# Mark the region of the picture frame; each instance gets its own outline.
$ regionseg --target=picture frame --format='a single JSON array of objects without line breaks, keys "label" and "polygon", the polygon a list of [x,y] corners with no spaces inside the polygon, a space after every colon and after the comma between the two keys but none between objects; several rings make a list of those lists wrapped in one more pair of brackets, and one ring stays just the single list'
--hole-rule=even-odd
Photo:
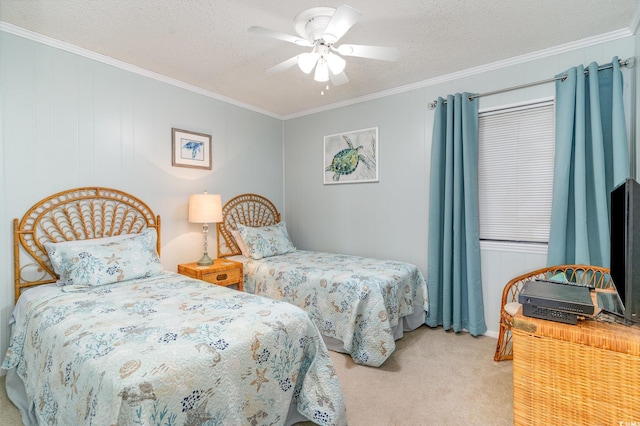
[{"label": "picture frame", "polygon": [[378,169],[378,127],[372,127],[329,135],[324,137],[324,150],[323,181],[325,185],[335,184],[375,182],[379,182]]},{"label": "picture frame", "polygon": [[211,135],[180,129],[172,128],[172,166],[177,167],[198,168],[196,169],[212,170]]}]

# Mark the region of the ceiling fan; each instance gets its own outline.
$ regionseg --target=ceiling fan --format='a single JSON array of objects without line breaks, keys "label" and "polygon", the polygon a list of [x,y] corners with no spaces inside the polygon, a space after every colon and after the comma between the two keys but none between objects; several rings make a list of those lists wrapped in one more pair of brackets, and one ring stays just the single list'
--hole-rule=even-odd
[{"label": "ceiling fan", "polygon": [[295,17],[293,22],[295,31],[299,37],[257,26],[253,26],[247,29],[251,33],[292,43],[304,47],[311,47],[311,51],[297,55],[271,68],[267,72],[281,72],[297,64],[304,73],[309,74],[315,69],[314,80],[324,83],[330,79],[335,86],[349,82],[344,70],[347,62],[342,56],[350,56],[390,61],[397,61],[399,54],[398,48],[363,45],[347,44],[336,45],[349,29],[354,25],[361,15],[359,11],[347,5],[343,5],[337,8],[325,7],[316,7],[303,11]]}]

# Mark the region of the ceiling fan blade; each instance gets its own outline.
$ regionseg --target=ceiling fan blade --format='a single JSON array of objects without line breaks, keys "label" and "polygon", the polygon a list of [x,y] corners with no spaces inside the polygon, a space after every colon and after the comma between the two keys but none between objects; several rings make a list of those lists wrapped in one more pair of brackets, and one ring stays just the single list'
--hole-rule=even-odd
[{"label": "ceiling fan blade", "polygon": [[312,47],[314,45],[307,40],[284,33],[279,32],[262,27],[258,26],[252,26],[247,29],[248,32],[262,36],[268,37],[296,44],[300,46]]},{"label": "ceiling fan blade", "polygon": [[270,68],[265,72],[270,73],[278,73],[286,70],[298,64],[298,57],[297,55],[295,56],[290,58]]},{"label": "ceiling fan blade", "polygon": [[334,76],[334,74],[329,72],[331,81],[334,86],[338,86],[349,82],[348,78],[344,72],[342,72]]},{"label": "ceiling fan blade", "polygon": [[329,43],[335,43],[350,29],[361,16],[361,12],[347,5],[342,5],[336,9],[324,32],[323,39]]},{"label": "ceiling fan blade", "polygon": [[338,53],[345,56],[351,56],[390,61],[396,61],[399,56],[399,49],[391,47],[385,47],[364,45],[342,44],[337,49]]}]

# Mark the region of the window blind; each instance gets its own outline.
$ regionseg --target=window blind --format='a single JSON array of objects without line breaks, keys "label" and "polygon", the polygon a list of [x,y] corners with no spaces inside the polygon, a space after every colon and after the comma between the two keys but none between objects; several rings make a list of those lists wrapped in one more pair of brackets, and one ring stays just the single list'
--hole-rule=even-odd
[{"label": "window blind", "polygon": [[480,239],[485,240],[547,243],[549,236],[553,180],[554,152],[554,106],[553,99],[524,105],[480,112],[479,117],[479,154],[478,175],[480,234]]}]

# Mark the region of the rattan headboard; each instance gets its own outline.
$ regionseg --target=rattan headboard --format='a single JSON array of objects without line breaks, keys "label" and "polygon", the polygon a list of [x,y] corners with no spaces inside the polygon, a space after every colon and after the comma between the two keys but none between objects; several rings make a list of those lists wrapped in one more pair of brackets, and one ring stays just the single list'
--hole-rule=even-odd
[{"label": "rattan headboard", "polygon": [[93,239],[125,234],[139,233],[147,228],[155,228],[158,234],[157,249],[160,255],[160,218],[141,200],[127,193],[114,189],[99,187],[83,187],[56,193],[34,204],[20,220],[14,218],[14,285],[16,302],[23,288],[55,282],[57,279],[43,244],[50,241],[56,242]]},{"label": "rattan headboard", "polygon": [[255,194],[242,194],[233,198],[226,203],[222,209],[223,221],[217,224],[218,238],[218,257],[224,257],[237,255],[241,253],[230,231],[235,230],[239,224],[256,227],[272,225],[280,222],[280,214],[272,202],[266,198]]}]

